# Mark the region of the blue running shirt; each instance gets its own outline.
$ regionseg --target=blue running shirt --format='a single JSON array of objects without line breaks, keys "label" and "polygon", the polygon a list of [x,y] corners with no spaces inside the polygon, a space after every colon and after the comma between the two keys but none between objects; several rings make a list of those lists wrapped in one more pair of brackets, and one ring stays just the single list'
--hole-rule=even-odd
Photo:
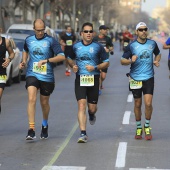
[{"label": "blue running shirt", "polygon": [[[165,45],[170,45],[170,39],[169,37],[165,43],[167,44]],[[168,60],[170,60],[170,50],[169,48]]]},{"label": "blue running shirt", "polygon": [[[73,45],[74,56],[75,55],[76,64],[78,67],[79,68],[77,73],[75,74],[80,75],[99,75],[100,73],[100,71],[99,70],[95,70],[91,72],[87,71],[86,66],[87,65],[96,66],[102,62],[109,62],[108,56],[104,48],[100,43],[92,41],[92,43],[87,45],[84,45],[82,40],[78,42]],[[67,57],[73,59],[75,58],[71,58],[71,56]]]},{"label": "blue running shirt", "polygon": [[35,77],[39,80],[47,82],[52,82],[56,81],[54,80],[53,65],[54,67],[53,63],[47,63],[47,72],[46,74],[42,74],[33,72],[33,64],[34,62],[38,62],[41,60],[45,60],[53,57],[58,55],[59,54],[64,55],[64,54],[59,43],[52,37],[46,34],[45,34],[43,38],[41,39],[37,39],[35,36],[35,35],[27,37],[25,41],[24,48],[23,52],[24,51],[29,53],[29,60],[27,66],[27,68],[26,77],[30,76],[34,76]]},{"label": "blue running shirt", "polygon": [[158,47],[156,42],[153,40],[147,39],[147,41],[143,44],[140,43],[136,40],[129,44],[125,49],[125,51],[122,57],[123,60],[123,58],[127,59],[131,59],[133,55],[135,55],[137,56],[137,60],[133,63],[131,64],[130,71],[130,77],[135,80],[138,81],[142,81],[147,80],[152,77],[154,76],[153,59],[153,54],[156,56],[160,54],[160,51]]}]

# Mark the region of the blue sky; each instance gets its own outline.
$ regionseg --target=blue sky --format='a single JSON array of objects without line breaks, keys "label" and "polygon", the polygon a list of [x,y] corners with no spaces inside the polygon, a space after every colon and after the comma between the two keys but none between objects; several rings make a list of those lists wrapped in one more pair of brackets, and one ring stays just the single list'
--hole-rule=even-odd
[{"label": "blue sky", "polygon": [[144,11],[148,13],[150,16],[152,12],[152,10],[156,7],[165,7],[166,3],[166,0],[144,0],[147,2],[143,3],[143,0],[142,1],[142,11]]}]

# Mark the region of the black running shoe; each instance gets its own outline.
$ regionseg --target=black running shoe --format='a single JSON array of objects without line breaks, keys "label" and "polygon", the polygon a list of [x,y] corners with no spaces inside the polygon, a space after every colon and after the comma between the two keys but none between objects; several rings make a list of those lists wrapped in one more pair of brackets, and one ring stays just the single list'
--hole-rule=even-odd
[{"label": "black running shoe", "polygon": [[41,133],[40,138],[41,139],[47,139],[48,137],[48,126],[49,125],[45,126],[42,125]]},{"label": "black running shoe", "polygon": [[26,140],[33,140],[37,137],[35,135],[35,131],[33,129],[29,129],[28,132],[27,137],[26,135]]}]

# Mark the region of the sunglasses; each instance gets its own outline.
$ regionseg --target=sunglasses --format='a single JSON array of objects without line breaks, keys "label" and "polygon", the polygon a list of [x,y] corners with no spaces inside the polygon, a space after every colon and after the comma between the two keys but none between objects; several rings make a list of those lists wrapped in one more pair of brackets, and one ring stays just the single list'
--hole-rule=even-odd
[{"label": "sunglasses", "polygon": [[142,29],[143,28],[137,30],[141,32],[145,31],[145,33],[148,29],[149,28],[144,28]]},{"label": "sunglasses", "polygon": [[93,30],[85,30],[82,32],[87,33],[93,33]]}]

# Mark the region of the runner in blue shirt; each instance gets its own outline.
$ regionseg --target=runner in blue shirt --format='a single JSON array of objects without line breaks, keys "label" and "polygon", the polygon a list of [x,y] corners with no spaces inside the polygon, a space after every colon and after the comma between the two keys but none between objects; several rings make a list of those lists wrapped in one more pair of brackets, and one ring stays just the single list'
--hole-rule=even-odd
[{"label": "runner in blue shirt", "polygon": [[27,37],[25,41],[22,58],[22,62],[20,65],[21,69],[25,67],[28,59],[27,69],[26,76],[26,88],[28,92],[28,107],[27,107],[29,126],[28,133],[26,137],[26,140],[32,140],[36,138],[35,133],[35,114],[36,102],[38,90],[40,90],[40,101],[42,109],[43,115],[42,128],[40,138],[43,139],[47,139],[48,137],[48,117],[50,109],[49,100],[50,96],[54,89],[55,85],[54,75],[53,68],[53,63],[59,62],[65,60],[65,57],[60,45],[54,38],[50,36],[45,33],[45,25],[44,21],[40,19],[36,19],[33,24],[35,32],[35,35]]},{"label": "runner in blue shirt", "polygon": [[[79,125],[81,132],[80,137],[79,137],[77,142],[80,143],[87,143],[86,124],[86,119],[87,121],[86,112],[86,105],[88,106],[89,120],[90,124],[92,125],[95,123],[96,119],[96,115],[98,98],[99,84],[100,70],[103,69],[107,68],[109,65],[109,61],[107,53],[106,53],[104,48],[100,43],[96,42],[93,41],[93,26],[92,24],[87,22],[83,24],[82,29],[81,36],[82,34],[82,41],[77,42],[73,45],[74,57],[68,56],[68,61],[70,66],[73,70],[74,73],[76,73],[75,86],[75,93],[78,104],[78,119]],[[75,57],[75,61],[73,60]]]},{"label": "runner in blue shirt", "polygon": [[165,43],[163,45],[163,49],[169,49],[168,59],[168,63],[169,73],[169,79],[170,77],[170,36]]},{"label": "runner in blue shirt", "polygon": [[[159,49],[156,42],[147,38],[148,32],[148,28],[146,24],[142,22],[141,22],[137,24],[136,28],[137,40],[134,41],[125,48],[125,51],[121,59],[121,64],[123,65],[127,65],[131,64],[129,76],[129,86],[134,98],[134,111],[136,120],[137,128],[136,132],[135,139],[142,139],[142,134],[141,117],[142,113],[141,109],[142,103],[142,92],[144,96],[145,110],[145,122],[144,126],[145,138],[147,140],[151,140],[152,138],[151,130],[150,126],[150,122],[153,108],[152,107],[152,102],[154,87],[154,64],[157,68],[159,66],[159,62],[161,58],[160,50]],[[153,53],[155,56],[154,60],[153,58]]]}]

